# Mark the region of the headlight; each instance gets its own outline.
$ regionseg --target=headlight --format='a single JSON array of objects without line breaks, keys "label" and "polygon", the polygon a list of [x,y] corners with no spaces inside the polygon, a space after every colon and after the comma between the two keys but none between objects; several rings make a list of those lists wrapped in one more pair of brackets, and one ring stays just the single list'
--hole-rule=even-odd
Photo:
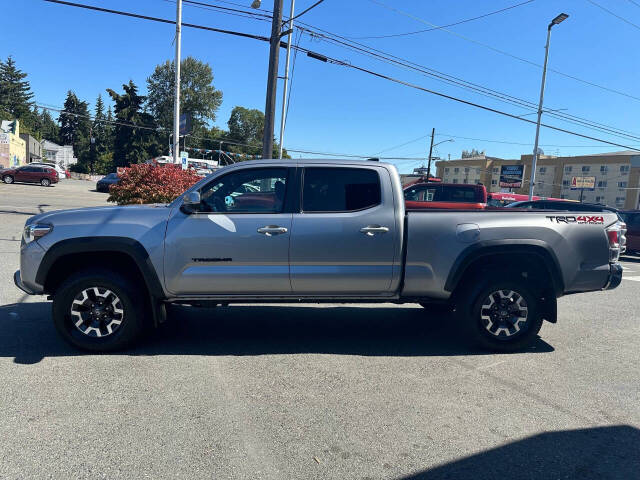
[{"label": "headlight", "polygon": [[42,237],[53,230],[53,226],[45,224],[32,224],[24,227],[23,233],[23,241],[27,244]]}]

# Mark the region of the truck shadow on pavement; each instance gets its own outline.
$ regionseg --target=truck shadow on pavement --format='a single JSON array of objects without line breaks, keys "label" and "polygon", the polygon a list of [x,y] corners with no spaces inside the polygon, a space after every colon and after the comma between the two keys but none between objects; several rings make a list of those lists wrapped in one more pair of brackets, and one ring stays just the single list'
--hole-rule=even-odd
[{"label": "truck shadow on pavement", "polygon": [[507,479],[511,480],[532,479],[640,479],[640,429],[627,425],[610,426],[542,433],[414,474],[404,477],[403,480],[430,480],[449,479],[462,480]]},{"label": "truck shadow on pavement", "polygon": [[[460,335],[450,313],[437,309],[431,312],[421,308],[403,308],[383,306],[370,308],[353,306],[335,307],[289,306],[234,306],[209,309],[176,306],[169,309],[168,321],[152,332],[136,346],[116,355],[245,355],[315,353],[372,356],[436,356],[481,355],[490,353],[469,346]],[[51,305],[48,301],[0,306],[0,357],[14,357],[16,363],[28,364],[37,363],[46,357],[83,355],[83,353],[66,344],[54,329],[51,317]],[[539,338],[526,352],[547,353],[555,349]]]}]

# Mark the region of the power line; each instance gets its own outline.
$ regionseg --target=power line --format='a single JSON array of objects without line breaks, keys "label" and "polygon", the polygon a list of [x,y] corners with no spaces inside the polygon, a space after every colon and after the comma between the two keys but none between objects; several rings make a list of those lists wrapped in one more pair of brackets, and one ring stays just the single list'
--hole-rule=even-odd
[{"label": "power line", "polygon": [[[434,24],[423,19],[385,4],[376,0],[368,0],[395,12],[413,19],[417,21],[434,27],[438,27],[439,29],[464,40],[491,50],[502,55],[507,56],[522,62],[541,68],[543,67],[537,63],[502,50],[474,39],[465,36]],[[550,68],[547,70],[554,73],[594,87],[598,88],[639,101],[639,97],[592,82],[554,69]]]},{"label": "power line", "polygon": [[325,0],[318,0],[312,5],[298,14],[291,18],[287,20],[287,22],[291,21],[300,17],[323,2]]},{"label": "power line", "polygon": [[413,35],[432,31],[450,27],[484,18],[528,4],[533,2],[535,0],[529,0],[497,10],[481,15],[452,23],[447,25],[414,31],[394,34],[371,36],[359,36],[361,37],[354,36],[348,37],[352,39],[374,39],[398,37]]},{"label": "power line", "polygon": [[635,28],[640,30],[640,26],[634,23],[606,8],[592,0],[587,0],[588,2],[597,7],[601,9],[609,14],[630,25],[634,27]]},{"label": "power line", "polygon": [[[389,81],[407,86],[424,92],[429,93],[470,106],[528,123],[533,124],[537,123],[532,120],[519,117],[513,114],[436,91],[423,87],[386,75],[333,58],[317,54],[305,48],[297,46],[296,49],[302,51],[308,55],[315,56],[329,62],[354,69]],[[144,16],[127,12],[124,12],[68,2],[63,0],[45,0],[43,1],[68,5],[111,13],[167,23],[176,23],[170,20]],[[632,150],[640,151],[639,150],[629,146],[582,134],[548,124],[541,124],[541,126],[554,130],[587,139]],[[197,25],[189,24],[183,24],[186,26],[249,38],[257,39],[263,41],[270,41],[267,37]],[[287,46],[281,42],[280,47]]]},{"label": "power line", "polygon": [[[313,36],[318,35],[331,43],[336,43],[365,55],[373,57],[381,61],[414,70],[443,82],[455,85],[461,88],[473,91],[478,94],[489,97],[493,97],[497,100],[523,108],[528,109],[534,114],[537,110],[537,104],[530,101],[488,88],[407,60],[360,43],[351,41],[347,38],[307,24],[299,22]],[[625,139],[640,140],[640,136],[634,133],[567,113],[554,111],[546,111],[547,114],[566,122]],[[215,8],[216,6],[202,2],[194,2],[200,5],[207,5]],[[339,38],[347,41],[339,41]],[[353,44],[363,47],[359,48]],[[223,11],[219,13],[229,13]],[[224,2],[236,4],[232,2]],[[318,31],[326,33],[318,33]]]},{"label": "power line", "polygon": [[629,2],[638,7],[640,7],[640,3],[635,2],[637,1],[632,0],[628,0]]}]

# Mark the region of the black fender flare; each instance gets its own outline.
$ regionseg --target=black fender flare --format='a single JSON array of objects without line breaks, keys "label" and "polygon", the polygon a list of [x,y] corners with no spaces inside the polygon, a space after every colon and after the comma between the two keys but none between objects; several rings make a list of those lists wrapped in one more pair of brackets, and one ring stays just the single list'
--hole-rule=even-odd
[{"label": "black fender flare", "polygon": [[142,276],[150,296],[151,311],[154,325],[164,321],[166,315],[163,300],[165,296],[160,280],[147,251],[141,243],[134,239],[115,236],[105,236],[103,237],[79,237],[59,241],[50,247],[43,258],[36,274],[36,282],[41,285],[45,285],[47,277],[52,267],[57,260],[65,256],[80,253],[92,253],[114,251],[126,254],[134,261]]},{"label": "black fender flare", "polygon": [[562,296],[564,289],[564,281],[559,263],[554,251],[545,241],[533,239],[503,239],[484,241],[471,245],[461,252],[454,262],[448,276],[444,287],[445,291],[453,292],[460,282],[469,266],[482,257],[497,255],[522,254],[535,255],[542,262],[549,274],[556,297]]}]

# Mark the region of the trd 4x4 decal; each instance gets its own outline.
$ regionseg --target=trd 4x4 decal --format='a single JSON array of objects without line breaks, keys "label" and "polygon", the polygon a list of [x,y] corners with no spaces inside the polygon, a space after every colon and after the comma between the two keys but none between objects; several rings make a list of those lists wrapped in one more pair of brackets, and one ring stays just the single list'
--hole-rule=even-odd
[{"label": "trd 4x4 decal", "polygon": [[592,224],[603,224],[605,219],[601,216],[578,215],[580,216],[546,216],[551,222],[562,223]]}]

